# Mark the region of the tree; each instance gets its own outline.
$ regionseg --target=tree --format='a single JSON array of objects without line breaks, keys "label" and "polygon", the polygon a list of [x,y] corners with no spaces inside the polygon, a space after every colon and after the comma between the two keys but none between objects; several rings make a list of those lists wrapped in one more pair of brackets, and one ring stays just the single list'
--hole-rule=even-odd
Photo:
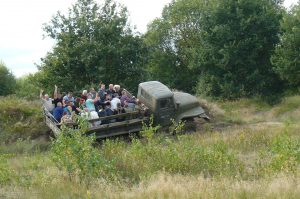
[{"label": "tree", "polygon": [[280,20],[282,16],[282,12],[281,1],[273,0],[242,0],[238,1],[234,0],[222,1],[215,0],[209,2],[203,13],[202,21],[201,42],[199,65],[201,68],[201,74],[199,80],[199,93],[225,98],[233,98],[257,95],[268,96],[272,95],[280,90],[281,84],[277,75],[273,72],[270,58],[274,51],[275,46],[279,41],[278,34],[280,30]]},{"label": "tree", "polygon": [[0,96],[5,96],[11,94],[15,92],[16,82],[14,75],[9,71],[5,64],[1,61],[0,62]]},{"label": "tree", "polygon": [[[150,71],[161,71],[161,74],[168,74],[166,80],[174,84],[177,80],[182,81],[185,88],[190,90],[192,86],[197,89],[198,93],[221,98],[234,98],[246,96],[261,95],[268,95],[275,92],[280,88],[280,82],[277,75],[273,72],[270,59],[275,47],[279,40],[278,35],[280,28],[280,21],[282,14],[281,1],[269,0],[255,0],[251,1],[247,0],[230,0],[226,1],[214,0],[209,1],[201,0],[177,0],[165,7],[161,18],[154,21],[149,27],[149,31],[146,35],[146,41],[155,50],[149,60],[149,65]],[[164,62],[166,58],[172,61],[162,67],[158,64]],[[155,60],[155,53],[160,54],[163,61],[159,60]]]},{"label": "tree", "polygon": [[282,79],[287,81],[292,88],[296,88],[300,86],[300,5],[298,1],[298,5],[294,6],[291,11],[285,14],[281,24],[283,32],[280,42],[276,47],[275,53],[272,59],[274,66],[274,70],[279,74]]},{"label": "tree", "polygon": [[148,31],[145,35],[144,39],[149,49],[149,52],[147,66],[148,71],[153,79],[158,79],[171,87],[186,91],[193,92],[197,82],[198,77],[198,73],[195,61],[197,56],[197,49],[199,48],[200,26],[201,28],[199,17],[202,11],[203,2],[198,0],[191,0],[183,1],[174,1],[164,8],[161,18],[154,20],[148,27]]},{"label": "tree", "polygon": [[46,55],[42,60],[42,64],[38,67],[44,73],[45,77],[44,82],[52,86],[56,84],[65,89],[80,89],[88,85],[97,84],[101,81],[108,83],[119,83],[124,86],[131,88],[136,88],[138,83],[143,77],[143,72],[142,65],[144,54],[146,50],[143,46],[142,40],[133,34],[127,22],[127,10],[122,6],[117,4],[111,0],[107,0],[101,6],[92,0],[78,0],[69,10],[68,15],[64,15],[59,12],[53,17],[50,23],[44,25],[44,29],[47,35],[57,42],[53,50]]}]

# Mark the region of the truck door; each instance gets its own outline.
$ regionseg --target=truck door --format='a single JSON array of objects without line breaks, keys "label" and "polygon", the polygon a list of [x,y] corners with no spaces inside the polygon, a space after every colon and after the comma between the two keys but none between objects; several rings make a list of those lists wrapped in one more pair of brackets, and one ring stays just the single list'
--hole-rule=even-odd
[{"label": "truck door", "polygon": [[158,102],[158,122],[163,126],[169,125],[171,122],[171,118],[174,117],[175,109],[174,103],[172,98],[163,98],[165,99],[160,99]]}]

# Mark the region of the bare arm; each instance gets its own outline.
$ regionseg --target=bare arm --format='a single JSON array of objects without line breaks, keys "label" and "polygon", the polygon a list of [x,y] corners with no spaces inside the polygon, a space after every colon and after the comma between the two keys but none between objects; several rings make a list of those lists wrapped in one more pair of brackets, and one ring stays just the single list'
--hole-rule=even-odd
[{"label": "bare arm", "polygon": [[54,95],[54,99],[57,99],[57,85],[55,85]]},{"label": "bare arm", "polygon": [[40,90],[40,99],[44,99],[43,94],[44,91],[42,90]]}]

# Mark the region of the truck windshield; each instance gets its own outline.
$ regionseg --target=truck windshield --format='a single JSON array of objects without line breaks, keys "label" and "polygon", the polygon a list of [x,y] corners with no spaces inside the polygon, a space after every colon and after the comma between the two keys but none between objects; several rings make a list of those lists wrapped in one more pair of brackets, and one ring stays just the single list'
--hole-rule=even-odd
[{"label": "truck windshield", "polygon": [[161,99],[159,103],[160,104],[160,108],[165,108],[172,107],[173,106],[172,102],[173,101],[169,98],[165,99]]}]

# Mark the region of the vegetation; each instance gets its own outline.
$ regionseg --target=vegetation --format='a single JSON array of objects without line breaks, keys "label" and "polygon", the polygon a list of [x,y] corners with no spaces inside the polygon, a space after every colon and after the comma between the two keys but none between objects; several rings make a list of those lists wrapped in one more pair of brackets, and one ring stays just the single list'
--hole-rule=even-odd
[{"label": "vegetation", "polygon": [[127,9],[110,0],[106,0],[103,5],[98,5],[94,0],[78,0],[69,10],[68,14],[64,15],[59,12],[55,15],[49,23],[45,24],[44,28],[46,35],[58,41],[52,51],[48,53],[46,57],[42,59],[42,64],[38,67],[43,75],[42,82],[45,88],[51,88],[55,83],[65,90],[78,90],[87,85],[99,84],[100,80],[108,84],[112,82],[120,84],[129,89],[136,89],[136,85],[143,79],[143,69],[142,67],[145,50],[143,46],[142,41],[138,36],[134,36],[130,27],[127,21]]},{"label": "vegetation", "polygon": [[[0,192],[4,197],[21,198],[41,197],[46,198],[63,198],[67,197],[78,198],[97,198],[101,197],[112,198],[180,198],[184,197],[191,198],[221,198],[225,196],[237,198],[243,197],[260,198],[298,198],[300,193],[297,187],[299,182],[300,162],[299,112],[300,97],[296,96],[287,98],[275,106],[271,106],[259,100],[243,99],[231,102],[203,103],[214,121],[200,125],[199,132],[192,134],[182,134],[172,135],[160,133],[156,135],[158,128],[152,125],[144,127],[141,139],[132,136],[130,140],[112,139],[94,143],[94,138],[83,136],[84,128],[84,121],[81,129],[72,130],[67,128],[63,128],[63,133],[57,139],[53,140],[50,149],[48,141],[18,140],[14,145],[2,143],[0,150],[0,172],[1,180]],[[177,128],[180,132],[183,125]],[[298,102],[298,106],[293,105]]]},{"label": "vegetation", "polygon": [[288,81],[292,88],[298,88],[300,84],[299,78],[300,52],[300,5],[299,2],[297,6],[296,4],[289,12],[285,14],[283,19],[281,23],[281,26],[283,30],[283,34],[281,38],[280,43],[277,45],[275,53],[272,58],[273,62],[275,66],[275,70],[280,76],[284,80]]},{"label": "vegetation", "polygon": [[0,60],[0,96],[5,96],[14,93],[16,85],[16,80],[14,76],[9,70],[4,63]]},{"label": "vegetation", "polygon": [[250,1],[246,0],[238,1],[203,1],[195,0],[183,1],[174,1],[165,8],[162,14],[162,18],[156,20],[149,26],[149,30],[146,34],[146,41],[150,47],[154,49],[150,53],[150,60],[148,65],[150,72],[154,78],[166,82],[169,86],[188,91],[194,90],[203,95],[225,98],[236,98],[263,94],[268,95],[273,94],[280,90],[281,83],[278,77],[272,70],[270,59],[275,47],[279,40],[278,35],[282,10],[279,4],[280,1],[258,0]]},{"label": "vegetation", "polygon": [[7,97],[0,97],[0,142],[10,142],[15,141],[18,139],[27,139],[29,136],[33,139],[42,135],[47,135],[48,129],[44,129],[44,122],[42,113],[41,104],[39,101],[29,101],[13,96]]},{"label": "vegetation", "polygon": [[[56,41],[56,45],[42,60],[38,73],[20,78],[16,80],[4,63],[0,62],[0,95],[15,94],[5,97],[0,97],[0,197],[9,198],[300,198],[299,184],[300,160],[300,96],[293,93],[299,89],[299,2],[291,11],[285,11],[278,0],[230,0],[226,1],[216,0],[175,0],[165,7],[161,17],[153,21],[144,35],[135,34],[127,20],[127,9],[112,0],[107,0],[101,5],[92,0],[78,0],[69,10],[67,16],[58,12],[49,23],[44,25],[45,34]],[[173,124],[169,130],[171,134],[162,132],[161,126],[145,125],[139,136],[132,135],[128,138],[109,139],[96,142],[93,136],[85,136],[86,123],[82,120],[78,129],[62,128],[62,133],[55,139],[49,140],[49,131],[44,124],[39,101],[35,100],[39,89],[43,87],[51,94],[55,83],[64,90],[79,90],[91,85],[98,85],[100,80],[106,83],[118,83],[132,90],[136,90],[138,82],[150,79],[159,80],[173,88],[219,99],[232,99],[212,102],[201,99],[201,103],[213,120],[209,124],[197,119],[198,133],[184,133],[185,123]],[[282,92],[294,94],[292,96],[278,97]],[[268,98],[267,103],[260,98]]]}]

